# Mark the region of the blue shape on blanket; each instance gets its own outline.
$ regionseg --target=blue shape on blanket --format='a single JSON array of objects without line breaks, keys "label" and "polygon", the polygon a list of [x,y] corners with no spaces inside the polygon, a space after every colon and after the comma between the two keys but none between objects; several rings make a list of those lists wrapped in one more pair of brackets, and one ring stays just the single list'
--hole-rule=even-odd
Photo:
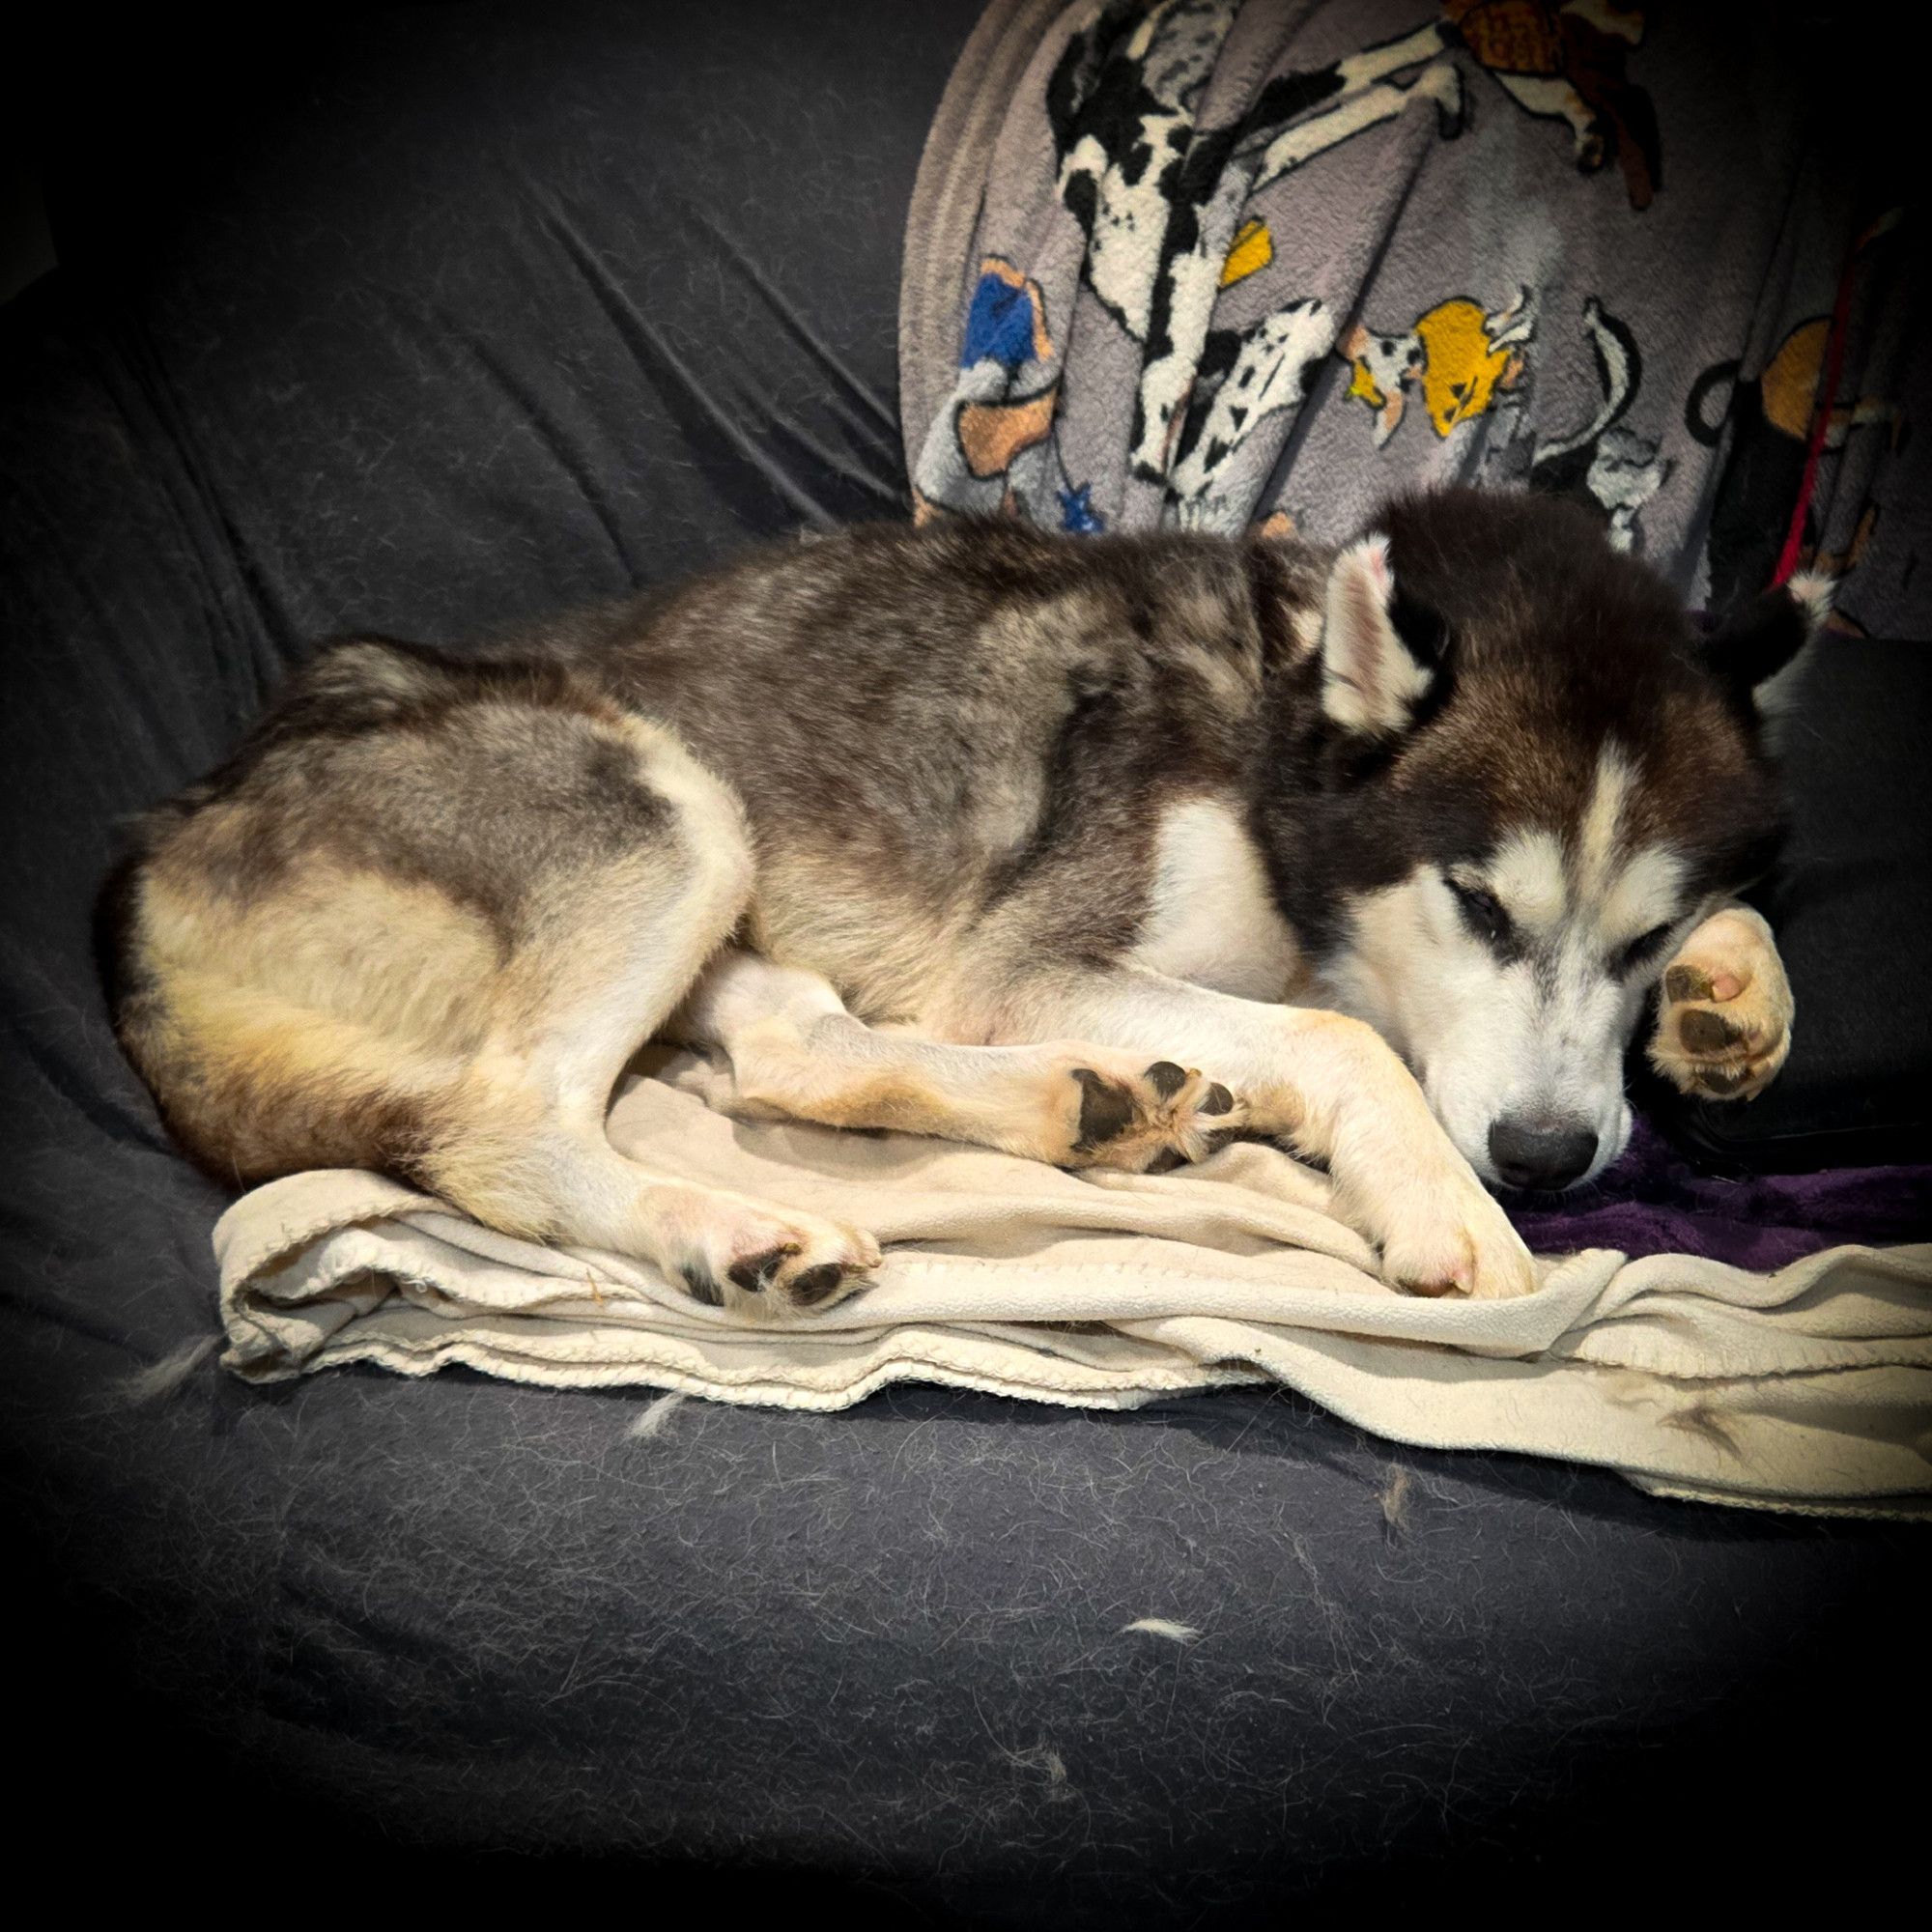
[{"label": "blue shape on blanket", "polygon": [[1094,507],[1091,498],[1092,484],[1083,483],[1076,488],[1065,489],[1056,493],[1062,514],[1061,527],[1067,532],[1087,534],[1103,532],[1107,527],[1105,515]]},{"label": "blue shape on blanket", "polygon": [[998,361],[1009,375],[1034,356],[1035,331],[1034,306],[1030,291],[988,271],[982,274],[975,290],[966,323],[960,366],[969,367],[986,358]]}]

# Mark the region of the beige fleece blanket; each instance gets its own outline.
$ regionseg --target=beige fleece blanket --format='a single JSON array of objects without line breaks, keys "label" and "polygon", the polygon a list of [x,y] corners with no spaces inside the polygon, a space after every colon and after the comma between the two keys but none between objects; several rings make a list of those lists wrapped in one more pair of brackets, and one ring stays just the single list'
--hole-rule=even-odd
[{"label": "beige fleece blanket", "polygon": [[1407,1298],[1377,1281],[1363,1240],[1329,1214],[1323,1179],[1272,1148],[1236,1144],[1196,1168],[1159,1178],[1073,1173],[933,1140],[730,1122],[674,1084],[690,1064],[671,1061],[659,1077],[633,1077],[611,1115],[612,1141],[659,1173],[712,1182],[871,1228],[888,1249],[877,1285],[853,1301],[784,1326],[757,1325],[696,1303],[648,1265],[605,1253],[545,1248],[499,1236],[382,1177],[355,1171],[308,1172],[257,1188],[225,1213],[215,1232],[229,1368],[263,1382],[355,1361],[419,1376],[455,1362],[518,1381],[569,1386],[646,1385],[747,1404],[837,1410],[895,1380],[940,1382],[1062,1405],[1125,1408],[1173,1393],[1239,1383],[1283,1382],[1377,1435],[1422,1447],[1502,1450],[1605,1465],[1655,1493],[1775,1509],[1911,1517],[1932,1512],[1932,1247],[1839,1248],[1761,1276],[1697,1258],[1590,1251],[1545,1262],[1537,1294],[1502,1304]]}]

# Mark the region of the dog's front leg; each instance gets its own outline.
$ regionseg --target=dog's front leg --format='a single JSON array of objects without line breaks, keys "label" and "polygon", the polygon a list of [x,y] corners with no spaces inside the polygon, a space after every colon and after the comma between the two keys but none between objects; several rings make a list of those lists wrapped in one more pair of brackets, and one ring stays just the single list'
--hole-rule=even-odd
[{"label": "dog's front leg", "polygon": [[1761,1093],[1784,1063],[1789,1051],[1795,1002],[1771,928],[1759,912],[1734,904],[1712,915],[1693,930],[1664,972],[1657,1024],[1648,1052],[1657,1070],[1686,1094],[1720,1099],[1748,1099]]},{"label": "dog's front leg", "polygon": [[848,1127],[894,1129],[973,1143],[1066,1167],[1103,1166],[1136,1173],[1173,1159],[1198,1159],[1221,1131],[1246,1123],[1241,1102],[1224,1087],[1160,1054],[1135,1057],[1089,1042],[1051,1040],[1006,1046],[951,1043],[869,1028],[848,1012],[832,984],[817,975],[729,948],[716,958],[663,1036],[717,1051],[726,1064],[689,1071],[682,1080],[720,1111],[755,1119],[797,1119]]},{"label": "dog's front leg", "polygon": [[997,1014],[979,1017],[995,1037],[1018,1040],[1064,1032],[1136,1053],[1157,1051],[1180,1057],[1244,1096],[1249,1126],[1284,1138],[1328,1164],[1338,1212],[1380,1247],[1385,1278],[1412,1292],[1501,1297],[1528,1293],[1537,1285],[1531,1258],[1506,1217],[1435,1118],[1419,1086],[1390,1047],[1369,1026],[1337,1014],[1239,999],[1142,970],[1038,975]]}]

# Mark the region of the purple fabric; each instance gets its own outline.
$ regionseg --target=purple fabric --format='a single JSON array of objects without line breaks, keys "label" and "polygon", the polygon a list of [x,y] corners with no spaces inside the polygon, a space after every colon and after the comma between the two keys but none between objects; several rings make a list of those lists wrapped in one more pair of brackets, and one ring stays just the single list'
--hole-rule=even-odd
[{"label": "purple fabric", "polygon": [[1663,1252],[1689,1253],[1761,1271],[1840,1243],[1887,1243],[1932,1238],[1932,1165],[1847,1168],[1800,1175],[1724,1179],[1697,1173],[1641,1118],[1627,1151],[1597,1182],[1551,1206],[1512,1206],[1511,1218],[1533,1249],[1541,1254],[1603,1246],[1635,1257]]}]

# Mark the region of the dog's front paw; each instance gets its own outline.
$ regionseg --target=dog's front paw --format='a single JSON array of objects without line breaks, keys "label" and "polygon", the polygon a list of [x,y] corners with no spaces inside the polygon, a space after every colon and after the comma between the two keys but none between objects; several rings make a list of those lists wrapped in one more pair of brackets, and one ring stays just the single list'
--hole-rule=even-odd
[{"label": "dog's front paw", "polygon": [[1459,1293],[1474,1298],[1507,1298],[1528,1294],[1539,1286],[1530,1253],[1502,1209],[1472,1173],[1404,1187],[1378,1213],[1383,1278],[1406,1293],[1432,1297]]},{"label": "dog's front paw", "polygon": [[1227,1134],[1245,1125],[1246,1108],[1227,1087],[1175,1062],[1157,1061],[1141,1067],[1124,1056],[1076,1045],[1063,1050],[1052,1077],[1057,1084],[1051,1102],[1054,1163],[1069,1167],[1106,1167],[1135,1173],[1200,1159]]},{"label": "dog's front paw", "polygon": [[1664,973],[1658,1022],[1648,1052],[1653,1066],[1683,1093],[1708,1099],[1748,1099],[1762,1092],[1783,1064],[1789,1051],[1795,1002],[1767,923],[1755,912],[1738,906],[1720,911],[1695,929]]}]

